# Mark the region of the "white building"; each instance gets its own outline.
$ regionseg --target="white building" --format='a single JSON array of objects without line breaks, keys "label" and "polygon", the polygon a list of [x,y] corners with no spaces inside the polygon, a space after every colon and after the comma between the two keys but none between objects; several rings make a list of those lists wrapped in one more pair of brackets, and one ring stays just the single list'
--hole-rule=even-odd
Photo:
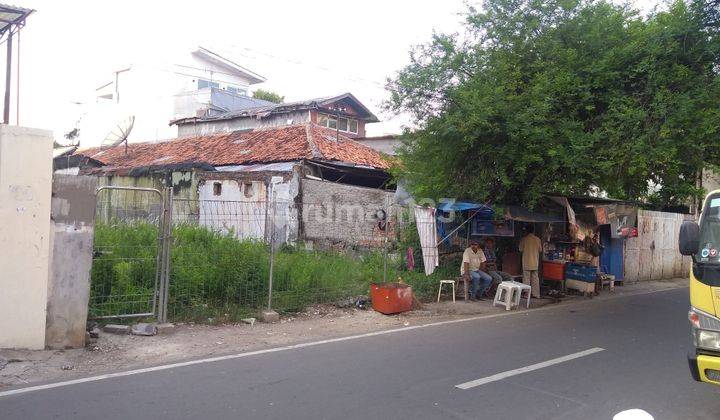
[{"label": "white building", "polygon": [[141,62],[119,68],[96,89],[94,97],[87,100],[87,107],[77,125],[81,147],[99,146],[108,134],[119,125],[124,126],[134,115],[134,122],[128,141],[152,141],[177,137],[177,127],[169,125],[170,121],[181,118],[205,115],[248,107],[265,105],[270,103],[248,97],[250,85],[265,82],[265,78],[214,52],[202,47],[165,60],[157,58],[152,62]]}]

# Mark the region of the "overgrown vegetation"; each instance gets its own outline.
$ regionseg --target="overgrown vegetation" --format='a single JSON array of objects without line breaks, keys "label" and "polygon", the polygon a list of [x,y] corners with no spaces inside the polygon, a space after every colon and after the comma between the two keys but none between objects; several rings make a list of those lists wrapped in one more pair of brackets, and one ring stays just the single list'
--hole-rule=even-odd
[{"label": "overgrown vegetation", "polygon": [[682,204],[689,197],[703,195],[696,183],[701,169],[720,164],[719,134],[720,116],[718,0],[675,0],[644,17],[627,5],[601,0],[485,0],[480,8],[468,8],[465,37],[437,33],[430,42],[411,51],[410,63],[387,84],[392,95],[388,108],[413,115],[419,129],[410,134],[400,156],[403,164],[398,170],[416,197],[458,197],[510,204],[533,205],[543,193],[585,194],[597,188],[615,197],[665,205]]},{"label": "overgrown vegetation", "polygon": [[[265,243],[254,241],[240,241],[229,235],[220,234],[199,226],[182,225],[174,227],[168,313],[171,319],[224,322],[252,315],[267,304],[269,267],[269,248]],[[273,308],[282,311],[299,311],[309,304],[335,302],[344,298],[369,294],[369,284],[383,280],[384,257],[382,252],[376,251],[357,256],[331,251],[306,251],[283,245],[275,254],[273,294]],[[153,224],[139,224],[97,225],[95,229],[95,247],[97,251],[92,272],[91,313],[95,315],[128,312],[144,312],[148,310],[155,280],[157,229]],[[409,271],[403,268],[404,259],[388,257],[387,279],[394,282],[399,277],[413,286],[416,296],[424,299],[436,292],[439,277],[456,276],[457,266],[439,270],[428,278],[421,270]]]}]

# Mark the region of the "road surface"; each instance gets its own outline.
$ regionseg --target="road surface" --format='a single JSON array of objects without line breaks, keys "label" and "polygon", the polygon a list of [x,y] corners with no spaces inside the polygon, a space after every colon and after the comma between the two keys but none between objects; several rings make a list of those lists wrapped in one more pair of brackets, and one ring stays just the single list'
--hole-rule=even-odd
[{"label": "road surface", "polygon": [[438,325],[286,349],[157,370],[10,395],[0,391],[0,416],[1,420],[47,418],[80,419],[252,419],[476,419],[609,419],[622,410],[640,407],[658,419],[720,419],[720,388],[691,381],[685,357],[690,345],[687,315],[688,301],[686,288],[607,300],[593,300],[526,313]]}]

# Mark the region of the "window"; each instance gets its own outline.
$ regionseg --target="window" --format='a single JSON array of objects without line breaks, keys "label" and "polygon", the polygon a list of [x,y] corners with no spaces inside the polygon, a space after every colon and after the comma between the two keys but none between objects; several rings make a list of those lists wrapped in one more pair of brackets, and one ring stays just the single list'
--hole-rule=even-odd
[{"label": "window", "polygon": [[219,83],[202,79],[198,79],[198,89],[200,89],[208,87],[215,88],[219,88]]},{"label": "window", "polygon": [[358,120],[341,117],[336,117],[323,114],[318,114],[317,121],[318,125],[332,129],[336,129],[345,132],[358,133]]},{"label": "window", "polygon": [[214,196],[220,196],[222,193],[222,184],[219,182],[214,182],[213,187],[213,192]]},{"label": "window", "polygon": [[233,86],[227,86],[226,85],[225,90],[234,94],[239,95],[245,96],[247,95],[247,91],[245,89],[241,89]]},{"label": "window", "polygon": [[249,182],[248,183],[244,183],[244,196],[247,198],[252,198],[254,192],[253,189],[253,184]]}]

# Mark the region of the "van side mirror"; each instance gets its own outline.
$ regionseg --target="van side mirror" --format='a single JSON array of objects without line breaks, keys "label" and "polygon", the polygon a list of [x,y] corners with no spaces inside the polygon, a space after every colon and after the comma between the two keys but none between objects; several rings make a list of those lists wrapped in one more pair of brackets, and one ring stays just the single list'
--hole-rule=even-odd
[{"label": "van side mirror", "polygon": [[679,250],[682,255],[689,256],[697,254],[699,250],[700,229],[697,223],[693,221],[685,221],[681,224],[679,236]]}]

